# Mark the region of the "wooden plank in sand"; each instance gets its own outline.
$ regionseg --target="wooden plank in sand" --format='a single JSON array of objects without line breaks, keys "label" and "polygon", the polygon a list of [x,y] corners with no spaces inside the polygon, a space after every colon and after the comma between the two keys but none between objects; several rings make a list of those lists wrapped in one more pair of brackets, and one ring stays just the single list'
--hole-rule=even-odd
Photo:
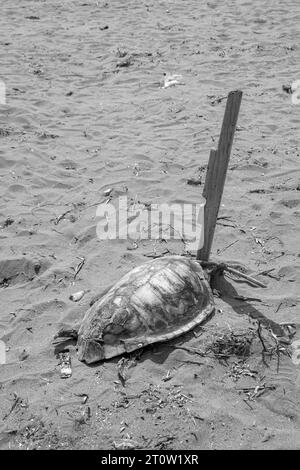
[{"label": "wooden plank in sand", "polygon": [[208,165],[205,183],[203,192],[203,196],[206,200],[204,212],[204,244],[202,248],[197,251],[197,259],[208,261],[211,249],[219,209],[223,192],[230,155],[235,131],[241,102],[242,96],[242,91],[233,91],[228,94],[227,102],[217,150],[211,150]]}]

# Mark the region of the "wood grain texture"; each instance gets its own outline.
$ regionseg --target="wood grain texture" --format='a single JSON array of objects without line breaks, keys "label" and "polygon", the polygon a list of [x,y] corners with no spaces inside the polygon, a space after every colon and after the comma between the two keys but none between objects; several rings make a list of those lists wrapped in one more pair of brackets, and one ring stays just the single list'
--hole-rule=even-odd
[{"label": "wood grain texture", "polygon": [[220,137],[217,150],[211,150],[209,160],[206,178],[203,193],[206,203],[204,211],[204,245],[197,253],[197,259],[208,261],[213,240],[218,213],[222,196],[229,162],[232,145],[238,117],[242,96],[242,92],[238,90],[229,93],[227,100]]}]

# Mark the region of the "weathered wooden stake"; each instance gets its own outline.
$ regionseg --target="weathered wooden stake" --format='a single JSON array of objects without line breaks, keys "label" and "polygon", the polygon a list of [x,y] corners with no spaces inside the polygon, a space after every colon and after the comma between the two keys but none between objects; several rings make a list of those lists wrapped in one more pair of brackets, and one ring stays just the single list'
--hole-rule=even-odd
[{"label": "weathered wooden stake", "polygon": [[220,137],[217,150],[211,150],[208,165],[205,183],[203,192],[203,196],[206,200],[204,212],[204,244],[202,248],[197,251],[197,259],[208,261],[211,249],[219,209],[223,192],[230,155],[235,131],[242,97],[242,92],[238,90],[229,93],[227,100]]}]

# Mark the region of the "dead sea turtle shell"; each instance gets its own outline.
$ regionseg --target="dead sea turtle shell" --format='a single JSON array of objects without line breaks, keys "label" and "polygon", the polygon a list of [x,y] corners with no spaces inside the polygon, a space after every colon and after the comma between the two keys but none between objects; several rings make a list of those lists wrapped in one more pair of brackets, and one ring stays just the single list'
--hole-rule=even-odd
[{"label": "dead sea turtle shell", "polygon": [[193,260],[179,256],[171,256],[152,260],[130,271],[87,311],[78,332],[78,356],[79,360],[91,363],[117,356],[125,352],[131,352],[152,343],[166,341],[181,335],[200,324],[210,316],[214,309],[213,297],[209,284],[199,263]]}]

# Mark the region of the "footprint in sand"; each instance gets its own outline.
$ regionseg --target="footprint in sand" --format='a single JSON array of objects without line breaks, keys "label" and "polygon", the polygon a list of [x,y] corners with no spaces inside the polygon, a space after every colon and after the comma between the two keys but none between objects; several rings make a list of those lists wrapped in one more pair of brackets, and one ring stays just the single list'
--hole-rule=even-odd
[{"label": "footprint in sand", "polygon": [[36,277],[40,275],[49,268],[50,264],[48,261],[26,257],[16,258],[10,258],[0,259],[0,287],[9,287],[10,285],[21,284],[31,281]]}]

